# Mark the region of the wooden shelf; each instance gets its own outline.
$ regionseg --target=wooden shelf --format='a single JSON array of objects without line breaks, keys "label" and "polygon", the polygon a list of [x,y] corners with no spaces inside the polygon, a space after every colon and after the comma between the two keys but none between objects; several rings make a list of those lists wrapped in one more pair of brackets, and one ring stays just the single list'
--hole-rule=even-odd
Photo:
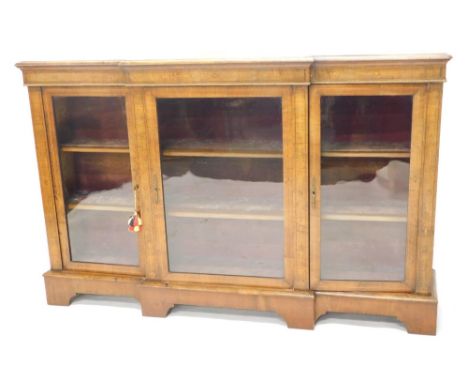
[{"label": "wooden shelf", "polygon": [[100,211],[121,211],[133,212],[133,204],[132,206],[133,198],[131,184],[127,183],[120,188],[108,190],[95,191],[84,194],[78,193],[71,195],[67,201],[67,206],[69,210],[75,209],[79,210]]},{"label": "wooden shelf", "polygon": [[397,151],[358,151],[350,150],[352,151],[336,150],[332,150],[328,151],[322,151],[321,157],[342,158],[410,158],[410,151],[405,150]]},{"label": "wooden shelf", "polygon": [[247,141],[249,140],[233,139],[228,141],[208,139],[203,140],[191,139],[182,139],[180,140],[169,140],[165,141],[161,148],[162,156],[171,157],[209,157],[254,158],[282,158],[282,146],[281,141],[261,140]]},{"label": "wooden shelf", "polygon": [[[171,217],[186,218],[228,219],[241,220],[283,221],[284,217],[282,213],[278,212],[261,213],[257,212],[237,211],[217,211],[171,210],[167,212],[167,216]],[[407,222],[406,216],[378,215],[343,214],[321,214],[322,220],[345,221],[365,221],[388,222]],[[80,210],[99,211],[133,212],[133,206],[103,205],[98,205],[74,203],[68,203],[69,210],[76,209]]]},{"label": "wooden shelf", "polygon": [[87,204],[72,202],[71,202],[67,204],[69,210],[77,209],[78,210],[101,211],[125,212],[133,212],[134,210],[132,206],[109,205]]},{"label": "wooden shelf", "polygon": [[[164,199],[166,214],[169,217],[218,219],[257,220],[279,221],[284,219],[284,204],[282,183],[266,182],[256,182],[226,179],[220,179],[204,177],[198,177],[189,171],[178,177],[168,178],[164,184]],[[224,171],[221,167],[220,171]]]},{"label": "wooden shelf", "polygon": [[282,158],[282,152],[278,151],[225,151],[213,149],[175,149],[167,149],[162,151],[162,156],[167,157],[215,157],[238,158]]},{"label": "wooden shelf", "polygon": [[109,146],[101,145],[103,146],[93,145],[84,145],[65,144],[61,146],[61,152],[92,153],[129,153],[129,146]]},{"label": "wooden shelf", "polygon": [[252,220],[275,221],[280,221],[284,220],[283,214],[280,212],[267,212],[263,213],[259,212],[239,211],[217,211],[183,210],[177,210],[173,209],[166,212],[169,217],[192,218],[226,219],[245,220]]},{"label": "wooden shelf", "polygon": [[[167,216],[171,217],[186,218],[196,218],[219,219],[249,220],[280,221],[284,220],[283,214],[280,212],[267,212],[263,213],[259,212],[239,211],[223,211],[183,210],[173,209],[167,212]],[[71,202],[67,205],[69,210],[75,209],[79,210],[98,211],[133,212],[133,206],[109,205],[87,204]]]},{"label": "wooden shelf", "polygon": [[[382,159],[366,160],[348,160],[350,169],[356,161],[355,171],[348,180],[341,178],[332,178],[326,174],[321,179],[326,181],[321,187],[321,193],[320,198],[322,219],[327,220],[391,222],[405,222],[408,212],[408,184],[409,164],[401,161],[387,161]],[[361,180],[361,174],[369,176],[368,181]],[[337,167],[332,166],[328,174],[335,172]],[[357,162],[368,162],[369,166],[362,166]],[[383,168],[380,162],[387,163]],[[373,168],[372,161],[377,163]]]},{"label": "wooden shelf", "polygon": [[321,220],[340,221],[364,221],[387,222],[407,222],[407,216],[389,215],[381,215],[359,214],[348,214],[330,213],[326,213],[321,215]]},{"label": "wooden shelf", "polygon": [[[180,210],[171,210],[167,212],[167,216],[181,218],[196,218],[219,219],[250,220],[275,221],[280,221],[284,220],[282,213],[260,213],[254,212],[252,213],[244,211],[202,211]],[[128,212],[133,212],[132,206],[104,205],[81,204],[77,203],[68,203],[68,210],[76,209],[78,210],[99,211]]]}]

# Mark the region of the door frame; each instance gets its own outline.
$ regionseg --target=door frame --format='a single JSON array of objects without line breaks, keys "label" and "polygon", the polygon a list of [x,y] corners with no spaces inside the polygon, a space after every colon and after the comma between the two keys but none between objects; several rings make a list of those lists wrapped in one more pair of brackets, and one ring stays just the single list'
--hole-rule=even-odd
[{"label": "door frame", "polygon": [[[425,120],[425,84],[331,84],[329,85],[311,85],[309,97],[310,117],[309,123],[310,127],[309,145],[310,159],[309,163],[311,200],[310,209],[310,277],[311,289],[322,291],[364,291],[411,292],[415,289],[418,233],[418,216],[423,168]],[[321,224],[320,211],[321,155],[321,121],[320,100],[321,96],[341,96],[359,96],[406,95],[413,96],[412,124],[410,154],[410,165],[406,249],[405,276],[403,281],[330,280],[321,280],[320,275],[320,228]]]},{"label": "door frame", "polygon": [[[152,267],[146,271],[165,282],[190,282],[234,285],[308,289],[308,252],[307,243],[308,227],[307,206],[308,202],[307,179],[308,174],[307,165],[307,87],[277,86],[183,86],[181,87],[153,87],[145,89],[145,109],[147,130],[148,153],[150,168],[152,209],[151,214],[154,218],[153,224],[156,228],[154,238],[154,257],[147,265]],[[163,187],[162,181],[156,99],[161,98],[215,98],[252,97],[282,97],[284,207],[284,278],[279,278],[227,275],[170,272],[166,236]]]},{"label": "door frame", "polygon": [[[64,197],[60,157],[60,151],[57,136],[53,105],[53,97],[57,96],[70,97],[124,97],[125,103],[128,136],[129,142],[130,162],[132,177],[132,186],[138,185],[137,200],[143,200],[141,191],[143,183],[139,171],[142,161],[137,154],[139,153],[137,142],[137,128],[135,120],[133,103],[126,88],[122,87],[48,87],[42,89],[42,96],[50,159],[55,203],[63,270],[98,272],[141,276],[145,274],[146,247],[147,235],[144,229],[138,233],[138,246],[139,262],[138,266],[73,261],[69,241],[67,218],[67,209]],[[127,221],[122,221],[123,230],[127,229]]]}]

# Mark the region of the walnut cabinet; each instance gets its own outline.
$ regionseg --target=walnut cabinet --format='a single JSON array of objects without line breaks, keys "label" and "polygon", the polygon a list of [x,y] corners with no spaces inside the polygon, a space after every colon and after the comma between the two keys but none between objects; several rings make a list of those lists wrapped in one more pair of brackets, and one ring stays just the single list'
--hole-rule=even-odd
[{"label": "walnut cabinet", "polygon": [[448,55],[427,55],[402,57],[318,57],[294,60],[260,61],[213,61],[19,62],[29,92],[50,255],[50,270],[44,274],[48,304],[68,305],[77,294],[130,296],[139,300],[144,315],[164,317],[175,304],[182,304],[276,311],[290,327],[312,328],[319,317],[329,312],[338,312],[394,316],[405,324],[409,332],[435,335],[437,307],[432,261],[438,146],[443,82]]}]

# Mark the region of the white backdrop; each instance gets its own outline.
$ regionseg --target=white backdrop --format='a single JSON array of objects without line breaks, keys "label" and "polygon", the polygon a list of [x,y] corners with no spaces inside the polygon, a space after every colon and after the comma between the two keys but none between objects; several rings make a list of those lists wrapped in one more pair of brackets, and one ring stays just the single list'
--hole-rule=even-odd
[{"label": "white backdrop", "polygon": [[[466,284],[468,268],[466,241],[467,187],[467,82],[468,60],[466,14],[459,1],[296,1],[138,1],[82,1],[70,2],[3,0],[0,4],[0,111],[1,220],[0,263],[0,381],[15,381],[45,378],[49,381],[198,380],[208,381],[319,380],[358,379],[363,381],[428,380],[468,380],[466,346],[468,339]],[[444,92],[434,264],[437,271],[439,296],[439,324],[437,337],[408,335],[402,326],[394,322],[329,318],[319,322],[314,331],[288,330],[276,315],[195,308],[178,308],[166,319],[142,318],[138,303],[126,300],[81,298],[68,308],[47,306],[41,275],[49,266],[28,98],[15,62],[23,60],[86,59],[121,59],[265,57],[287,57],[326,54],[431,53],[448,52],[455,57],[448,65],[448,80]]]}]

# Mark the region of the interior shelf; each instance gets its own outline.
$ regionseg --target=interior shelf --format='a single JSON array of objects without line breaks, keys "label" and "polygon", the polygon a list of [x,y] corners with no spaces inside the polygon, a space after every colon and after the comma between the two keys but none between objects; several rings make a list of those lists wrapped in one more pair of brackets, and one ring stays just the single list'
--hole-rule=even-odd
[{"label": "interior shelf", "polygon": [[[196,210],[191,210],[173,208],[165,212],[169,217],[188,218],[222,219],[247,220],[279,221],[284,219],[281,212],[267,212],[263,213],[244,211],[241,210],[237,211],[221,210],[217,211],[200,209]],[[97,211],[132,212],[134,207],[127,205],[129,206],[105,204],[82,204],[74,202],[71,202],[67,204],[69,211],[74,209],[81,210]]]},{"label": "interior shelf", "polygon": [[162,151],[162,156],[167,157],[216,157],[239,158],[282,158],[282,153],[273,151],[225,151],[213,149],[167,149]]},{"label": "interior shelf", "polygon": [[82,153],[129,153],[129,146],[124,146],[90,145],[83,145],[69,144],[65,144],[61,146],[61,152]]},{"label": "interior shelf", "polygon": [[105,211],[133,211],[133,196],[130,182],[126,182],[119,187],[88,192],[75,193],[67,198],[67,204],[68,210],[82,210]]},{"label": "interior shelf", "polygon": [[384,151],[393,152],[410,152],[410,142],[398,143],[387,142],[383,141],[379,142],[374,142],[370,141],[362,142],[358,139],[359,135],[355,134],[350,139],[350,141],[344,142],[338,142],[322,141],[322,151],[346,151],[355,152],[353,151],[362,152],[380,152]]},{"label": "interior shelf", "polygon": [[230,141],[220,140],[209,140],[205,139],[201,140],[193,139],[182,139],[178,140],[166,140],[162,146],[162,155],[168,157],[210,157],[253,158],[282,158],[282,146],[281,141],[267,140],[256,140],[248,141],[239,139]]},{"label": "interior shelf", "polygon": [[194,218],[218,220],[275,221],[282,221],[284,217],[283,207],[284,203],[282,176],[282,159],[229,158],[162,158],[164,201],[166,217],[183,218]]},{"label": "interior shelf", "polygon": [[[186,204],[183,200],[179,200],[177,204],[171,203],[166,209],[166,215],[170,217],[181,218],[227,219],[228,220],[249,220],[272,221],[281,221],[285,219],[281,210],[266,206],[259,201],[257,205],[253,204],[240,203],[239,208],[228,203],[223,203],[221,199],[214,204],[219,207],[215,210],[212,205],[205,203],[200,199],[194,203]],[[133,206],[129,203],[131,196],[123,197],[123,195],[118,195],[103,197],[91,194],[90,196],[82,196],[76,195],[69,199],[67,204],[68,210],[108,211],[121,212],[133,212]]]},{"label": "interior shelf", "polygon": [[133,212],[133,207],[131,206],[112,205],[87,204],[83,204],[71,202],[67,204],[68,210],[72,210],[75,209],[79,210],[100,211],[109,211],[122,212],[126,211],[129,212]]},{"label": "interior shelf", "polygon": [[128,140],[122,139],[72,139],[61,143],[60,147],[62,152],[93,153],[129,153],[129,149]]},{"label": "interior shelf", "polygon": [[389,215],[367,214],[361,214],[325,213],[320,215],[322,220],[339,221],[364,221],[387,222],[402,222],[406,223],[408,218],[404,215]]},{"label": "interior shelf", "polygon": [[345,157],[354,158],[410,158],[411,153],[407,150],[380,150],[382,151],[374,150],[328,150],[323,152],[322,150],[321,157],[342,158],[347,158]]},{"label": "interior shelf", "polygon": [[245,220],[281,221],[283,220],[283,214],[279,211],[263,212],[253,212],[238,210],[240,211],[218,210],[220,211],[200,210],[190,210],[178,209],[174,208],[167,211],[166,210],[166,214],[171,217],[190,218],[224,219]]},{"label": "interior shelf", "polygon": [[408,206],[409,171],[409,163],[407,159],[375,158],[376,159],[356,158],[351,159],[343,158],[328,158],[322,162],[321,197],[321,210],[322,220],[398,222],[406,222]]},{"label": "interior shelf", "polygon": [[[239,210],[235,211],[231,210],[212,210],[205,208],[207,207],[202,205],[197,209],[186,209],[174,207],[166,211],[167,216],[182,218],[194,218],[217,219],[251,220],[276,221],[280,221],[284,220],[283,214],[279,211],[252,212],[247,210]],[[129,205],[103,204],[94,204],[73,202],[69,202],[67,205],[69,211],[74,209],[79,210],[100,211],[129,212],[133,212],[133,206]]]}]

